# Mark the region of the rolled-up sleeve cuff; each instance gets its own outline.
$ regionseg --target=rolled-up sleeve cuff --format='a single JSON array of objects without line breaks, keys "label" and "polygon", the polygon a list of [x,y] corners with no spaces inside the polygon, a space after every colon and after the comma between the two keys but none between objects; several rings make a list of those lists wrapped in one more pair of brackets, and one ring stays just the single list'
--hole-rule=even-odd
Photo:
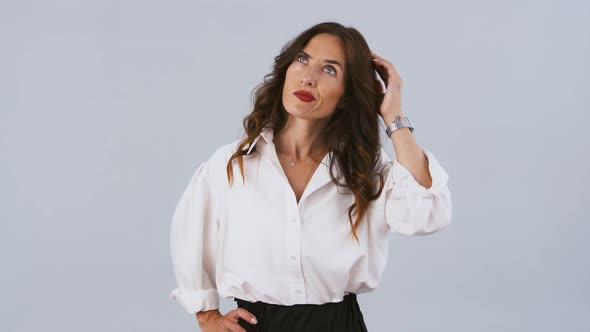
[{"label": "rolled-up sleeve cuff", "polygon": [[405,196],[409,193],[411,193],[423,196],[438,196],[446,188],[448,181],[448,175],[431,152],[425,148],[422,148],[428,160],[428,168],[432,179],[432,183],[431,187],[427,188],[421,185],[414,177],[411,172],[396,159],[394,161],[392,167],[393,168],[389,174],[392,178],[393,181],[388,181],[389,185],[389,189],[394,189],[393,195],[394,197]]},{"label": "rolled-up sleeve cuff", "polygon": [[184,290],[177,288],[170,292],[169,297],[175,299],[188,313],[193,314],[198,313],[196,312],[219,309],[219,303],[220,301],[218,292],[216,289],[200,290],[195,291],[193,290]]},{"label": "rolled-up sleeve cuff", "polygon": [[386,219],[393,232],[405,235],[425,235],[433,233],[450,224],[452,213],[451,197],[448,185],[448,175],[430,151],[423,149],[428,161],[428,166],[432,181],[431,187],[427,188],[421,185],[413,176],[409,170],[396,160],[394,162],[388,176],[388,193],[386,205]]}]

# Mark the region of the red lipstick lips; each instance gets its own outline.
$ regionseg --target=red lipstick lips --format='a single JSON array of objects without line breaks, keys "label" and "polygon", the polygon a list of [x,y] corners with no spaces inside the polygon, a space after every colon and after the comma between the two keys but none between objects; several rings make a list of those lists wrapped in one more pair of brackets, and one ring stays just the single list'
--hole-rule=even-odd
[{"label": "red lipstick lips", "polygon": [[297,90],[299,91],[295,91],[293,94],[301,100],[306,102],[310,102],[316,99],[314,97],[310,92],[303,90]]}]

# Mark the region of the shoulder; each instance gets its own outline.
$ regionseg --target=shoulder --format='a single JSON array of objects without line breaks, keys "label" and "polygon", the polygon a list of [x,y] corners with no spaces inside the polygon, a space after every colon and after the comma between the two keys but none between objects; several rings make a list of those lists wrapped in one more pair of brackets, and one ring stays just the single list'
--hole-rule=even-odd
[{"label": "shoulder", "polygon": [[231,157],[237,150],[240,140],[235,140],[224,144],[215,149],[215,150],[204,163],[206,164],[207,172],[209,177],[213,180],[220,180],[226,178],[226,170],[228,162]]},{"label": "shoulder", "polygon": [[237,150],[238,145],[241,140],[236,140],[231,142],[224,144],[216,148],[214,151],[206,161],[209,168],[215,168],[221,165],[227,164],[230,158]]}]

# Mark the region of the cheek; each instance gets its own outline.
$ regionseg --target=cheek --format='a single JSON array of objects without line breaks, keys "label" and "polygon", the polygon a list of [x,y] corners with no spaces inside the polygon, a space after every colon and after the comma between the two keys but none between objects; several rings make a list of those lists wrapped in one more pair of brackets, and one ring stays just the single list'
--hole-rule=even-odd
[{"label": "cheek", "polygon": [[340,82],[329,82],[326,86],[325,90],[324,95],[327,99],[334,100],[334,102],[337,102],[340,97],[344,94],[344,88]]},{"label": "cheek", "polygon": [[294,71],[290,68],[288,68],[285,75],[284,87],[288,87],[288,86],[292,85],[293,77],[294,77],[293,72]]},{"label": "cheek", "polygon": [[287,69],[287,75],[291,74],[291,75],[295,72],[296,72],[298,68],[297,64],[293,62],[294,63],[291,63]]},{"label": "cheek", "polygon": [[292,72],[292,66],[288,67],[288,68],[286,72],[286,77],[290,77]]},{"label": "cheek", "polygon": [[285,78],[285,85],[292,85],[297,79],[297,69],[292,66],[287,69],[287,70]]}]

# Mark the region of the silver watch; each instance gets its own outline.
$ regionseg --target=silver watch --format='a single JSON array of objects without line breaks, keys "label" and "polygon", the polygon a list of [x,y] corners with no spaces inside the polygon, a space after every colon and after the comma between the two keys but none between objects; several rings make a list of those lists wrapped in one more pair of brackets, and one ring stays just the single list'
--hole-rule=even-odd
[{"label": "silver watch", "polygon": [[413,124],[411,122],[407,117],[402,118],[398,115],[393,123],[386,128],[386,133],[388,137],[391,137],[391,134],[395,131],[401,128],[409,128],[410,132],[413,132],[414,130]]}]

